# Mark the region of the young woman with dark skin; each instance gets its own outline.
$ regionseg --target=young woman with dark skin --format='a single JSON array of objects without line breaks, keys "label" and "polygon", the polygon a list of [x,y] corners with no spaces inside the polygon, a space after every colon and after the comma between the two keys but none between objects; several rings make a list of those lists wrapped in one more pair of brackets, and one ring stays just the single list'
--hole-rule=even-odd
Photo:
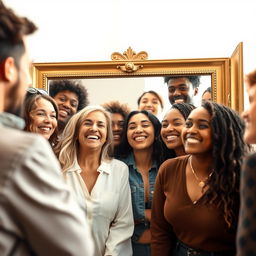
[{"label": "young woman with dark skin", "polygon": [[152,241],[152,256],[162,255],[183,256],[183,255],[226,256],[235,255],[235,238],[238,218],[239,202],[239,183],[242,160],[246,150],[246,146],[243,140],[244,124],[236,112],[222,105],[208,101],[204,101],[201,106],[192,111],[186,121],[185,127],[182,132],[182,138],[187,155],[168,160],[161,165],[156,182],[153,201],[151,225]]},{"label": "young woman with dark skin", "polygon": [[161,131],[161,137],[163,149],[162,152],[162,161],[179,156],[187,154],[185,152],[185,151],[181,137],[181,133],[184,126],[185,126],[185,122],[191,111],[195,108],[192,104],[186,103],[174,103],[170,109],[165,115],[161,123],[162,124]]}]

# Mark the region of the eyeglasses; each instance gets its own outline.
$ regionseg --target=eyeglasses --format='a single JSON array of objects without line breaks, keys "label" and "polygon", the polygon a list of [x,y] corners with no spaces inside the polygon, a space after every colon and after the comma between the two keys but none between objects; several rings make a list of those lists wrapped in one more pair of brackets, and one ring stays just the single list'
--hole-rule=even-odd
[{"label": "eyeglasses", "polygon": [[33,88],[34,87],[29,87],[27,90],[27,95],[32,95],[36,94],[43,95],[48,95],[48,92],[43,89]]}]

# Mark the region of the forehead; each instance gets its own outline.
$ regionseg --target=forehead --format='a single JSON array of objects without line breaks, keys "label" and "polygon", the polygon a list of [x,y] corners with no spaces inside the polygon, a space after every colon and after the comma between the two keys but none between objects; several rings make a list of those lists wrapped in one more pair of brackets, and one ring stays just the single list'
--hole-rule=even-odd
[{"label": "forehead", "polygon": [[124,119],[124,117],[119,113],[112,113],[111,116],[112,120],[119,120],[123,121]]},{"label": "forehead", "polygon": [[54,111],[55,111],[53,104],[49,101],[43,98],[41,98],[37,99],[34,103],[34,109],[43,109],[47,110],[50,109]]},{"label": "forehead", "polygon": [[168,82],[168,86],[178,86],[185,85],[189,86],[192,85],[188,78],[182,77],[180,78],[176,78],[172,79],[172,77]]},{"label": "forehead", "polygon": [[143,113],[139,113],[134,115],[130,118],[129,123],[134,122],[146,121],[150,121],[148,117],[144,114]]},{"label": "forehead", "polygon": [[178,109],[172,108],[174,109],[170,109],[166,114],[164,117],[164,119],[172,119],[176,118],[175,119],[177,118],[184,119],[183,115],[182,115]]},{"label": "forehead", "polygon": [[105,122],[107,121],[106,117],[103,112],[97,110],[92,112],[90,112],[86,117],[85,115],[85,119],[95,120]]},{"label": "forehead", "polygon": [[152,93],[146,93],[142,96],[141,100],[144,99],[157,99],[158,101],[158,97]]},{"label": "forehead", "polygon": [[209,113],[206,109],[202,107],[197,107],[199,108],[194,109],[190,114],[188,118],[191,119],[199,120],[198,119],[209,121],[211,120],[211,117]]},{"label": "forehead", "polygon": [[54,98],[58,96],[64,96],[72,100],[74,100],[78,101],[78,97],[76,93],[73,92],[68,90],[63,90],[65,91],[61,91],[56,94]]}]

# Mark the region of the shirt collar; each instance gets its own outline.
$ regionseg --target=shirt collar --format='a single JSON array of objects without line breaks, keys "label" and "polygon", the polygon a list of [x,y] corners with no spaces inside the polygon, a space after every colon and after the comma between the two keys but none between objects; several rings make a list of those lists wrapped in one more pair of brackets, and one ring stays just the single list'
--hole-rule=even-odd
[{"label": "shirt collar", "polygon": [[[101,173],[101,172],[105,172],[105,173],[109,174],[111,169],[110,165],[110,161],[103,160],[98,168],[98,170],[97,171]],[[78,163],[77,158],[75,158],[75,160],[72,166],[68,168],[65,172],[76,172],[81,173],[81,168]]]},{"label": "shirt collar", "polygon": [[[130,152],[125,161],[125,162],[128,166],[132,166],[134,169],[138,169],[137,168],[135,164],[135,160],[134,157],[133,152]],[[152,166],[150,170],[155,169],[157,170],[158,169],[158,165],[156,160],[153,160],[153,162]]]},{"label": "shirt collar", "polygon": [[24,120],[19,117],[16,116],[12,114],[5,112],[1,112],[0,115],[0,125],[7,127],[18,129],[22,130],[25,126],[25,124]]}]

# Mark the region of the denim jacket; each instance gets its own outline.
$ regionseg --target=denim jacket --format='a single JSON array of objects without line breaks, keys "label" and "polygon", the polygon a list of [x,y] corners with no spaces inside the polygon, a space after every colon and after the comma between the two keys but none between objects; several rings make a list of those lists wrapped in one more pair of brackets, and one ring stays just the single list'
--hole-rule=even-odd
[{"label": "denim jacket", "polygon": [[[133,241],[137,241],[141,235],[145,230],[149,228],[149,222],[146,220],[144,212],[145,212],[144,190],[144,186],[142,176],[138,171],[135,162],[133,153],[131,152],[126,158],[119,159],[124,162],[128,165],[129,171],[129,181],[131,189],[132,200],[133,214],[134,218],[135,226],[134,232],[132,238]],[[152,202],[154,190],[154,186],[157,174],[158,168],[159,167],[156,161],[154,161],[152,166],[149,172],[149,201],[147,204],[147,209],[152,209]]]}]

